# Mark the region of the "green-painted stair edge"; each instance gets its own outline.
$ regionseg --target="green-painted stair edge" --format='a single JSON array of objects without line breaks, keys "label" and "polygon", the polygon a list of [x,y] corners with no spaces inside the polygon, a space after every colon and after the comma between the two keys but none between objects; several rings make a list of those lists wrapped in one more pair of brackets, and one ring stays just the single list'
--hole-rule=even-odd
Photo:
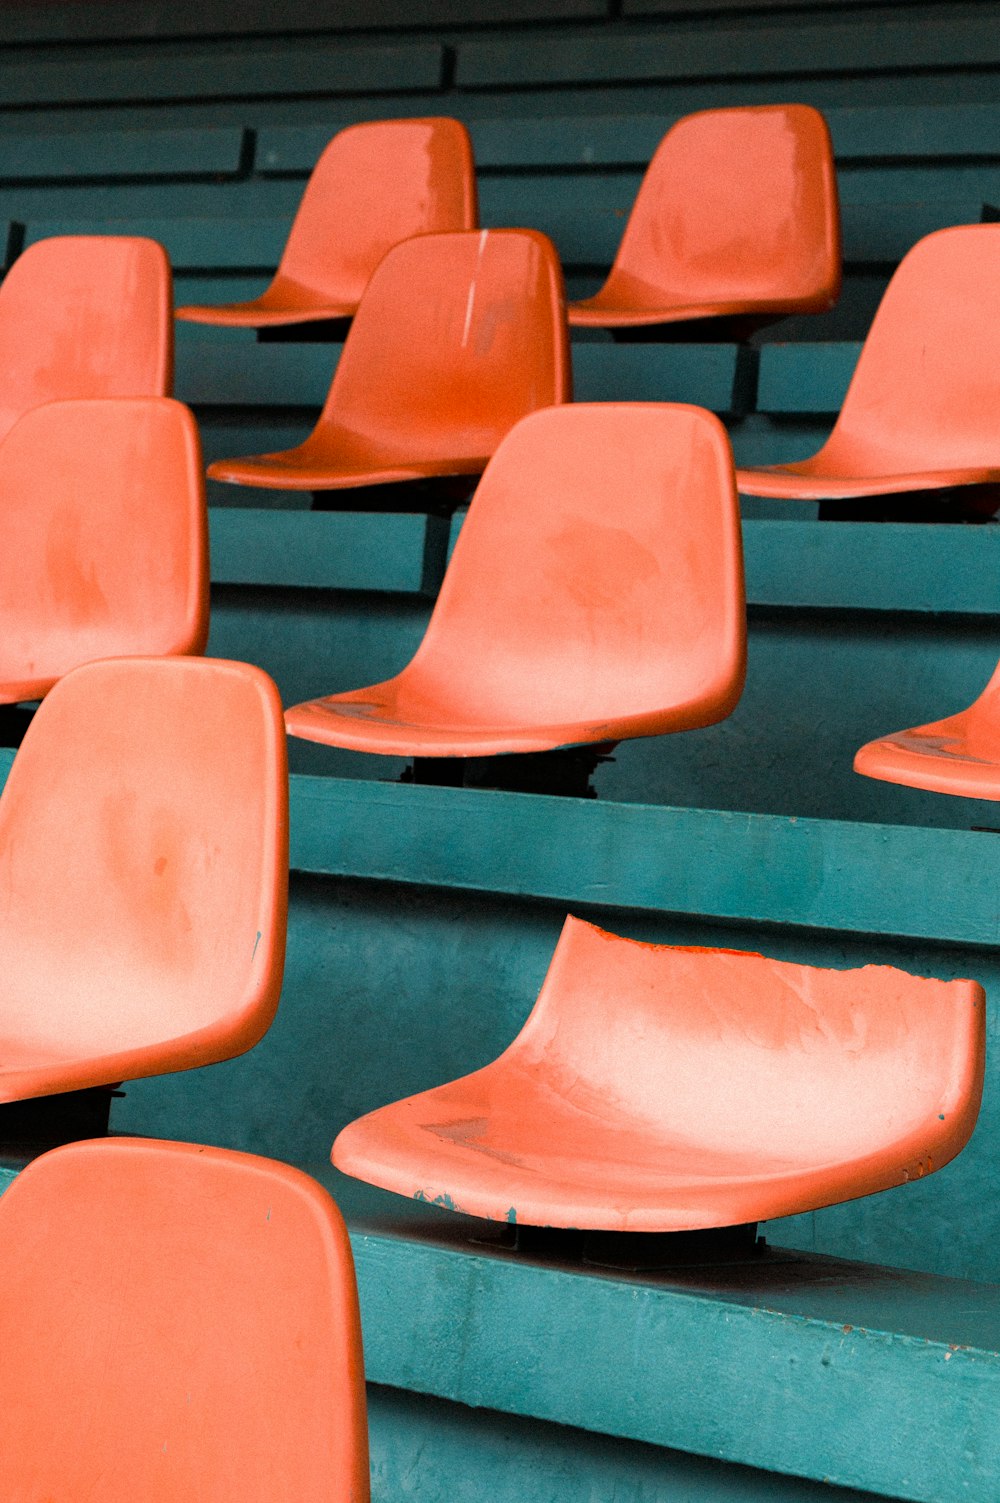
[{"label": "green-painted stair edge", "polygon": [[[712,916],[725,919],[995,948],[1000,937],[1000,872],[993,837],[979,832],[600,801],[295,775],[291,779],[291,866],[302,872],[508,895],[589,906]],[[5,777],[12,754],[0,752],[0,777]]]},{"label": "green-painted stair edge", "polygon": [[[1000,869],[994,836],[980,832],[623,803],[299,775],[291,776],[291,866],[306,873],[516,896],[577,906],[711,916],[725,920],[904,938],[995,949],[1000,938]],[[14,754],[0,751],[0,786],[5,779]]]},{"label": "green-painted stair edge", "polygon": [[[750,519],[743,522],[747,598],[750,605],[782,608],[980,616],[1000,615],[1000,526],[973,527],[938,524],[826,523]],[[323,513],[220,506],[209,511],[213,582],[279,589],[289,587],[432,593],[438,585],[446,546],[456,540],[464,515],[457,516],[450,530],[441,518],[405,513]]]},{"label": "green-painted stair edge", "polygon": [[[794,1255],[741,1294],[709,1270],[691,1281],[582,1271],[385,1233],[354,1222],[352,1236],[361,1298],[367,1369],[373,1381],[488,1408],[925,1503],[994,1503],[1000,1466],[1000,1354],[973,1334],[984,1326],[995,1343],[1000,1289]],[[930,1312],[933,1334],[911,1328]]]},{"label": "green-painted stair edge", "polygon": [[915,938],[993,948],[1000,938],[1000,869],[993,835],[976,832],[457,789],[298,775],[291,779],[291,859],[293,868],[307,872],[525,897],[575,905],[696,915],[822,930]]}]

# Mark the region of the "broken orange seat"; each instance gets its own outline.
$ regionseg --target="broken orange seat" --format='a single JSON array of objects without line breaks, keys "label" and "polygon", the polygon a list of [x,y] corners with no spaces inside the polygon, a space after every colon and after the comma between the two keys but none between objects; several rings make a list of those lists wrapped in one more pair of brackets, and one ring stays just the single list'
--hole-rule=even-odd
[{"label": "broken orange seat", "polygon": [[554,406],[522,420],[501,443],[476,491],[422,643],[408,667],[388,681],[294,706],[285,717],[290,734],[329,745],[408,757],[472,757],[543,750],[695,728],[726,718],[739,699],[745,671],[746,629],[740,527],[729,438],[719,420],[703,409],[681,405],[604,403]]},{"label": "broken orange seat", "polygon": [[157,242],[144,238],[112,236],[66,236],[37,241],[18,257],[0,285],[0,438],[32,407],[63,398],[170,396],[173,383],[173,331],[171,271],[166,253]]},{"label": "broken orange seat", "polygon": [[325,406],[313,433],[293,450],[213,462],[207,474],[215,480],[267,488],[325,491],[435,477],[479,474],[503,436],[522,417],[540,407],[571,400],[571,377],[560,265],[551,241],[530,229],[419,236],[392,248],[372,276],[344,345]]},{"label": "broken orange seat", "polygon": [[883,965],[839,972],[726,950],[673,948],[625,940],[568,917],[536,1005],[517,1038],[496,1061],[470,1075],[373,1112],[348,1125],[335,1141],[331,1157],[339,1170],[392,1191],[500,1222],[609,1231],[672,1232],[747,1224],[862,1196],[930,1174],[959,1153],[973,1131],[982,1090],[985,1038],[985,994],[976,982],[923,979]]},{"label": "broken orange seat", "polygon": [[765,105],[701,111],[684,117],[667,132],[647,169],[607,281],[595,296],[569,304],[568,315],[571,325],[619,329],[674,324],[689,320],[753,316],[758,326],[793,313],[825,312],[837,301],[841,282],[840,223],[835,169],[829,130],[820,112],[805,105]]},{"label": "broken orange seat", "polygon": [[0,442],[0,491],[3,497],[4,543],[0,571],[0,705],[41,698],[63,674],[89,660],[127,655],[197,654],[204,650],[209,619],[207,518],[200,441],[194,417],[184,405],[164,396],[52,402],[25,413]]},{"label": "broken orange seat", "polygon": [[865,776],[916,788],[974,798],[1000,801],[1000,665],[983,691],[970,707],[946,718],[875,739],[856,752],[854,769]]},{"label": "broken orange seat", "polygon": [[418,234],[476,229],[477,199],[474,159],[467,129],[451,118],[416,118],[359,123],[337,133],[324,150],[308,182],[276,274],[269,287],[255,300],[215,306],[188,305],[177,309],[177,318],[204,324],[263,328],[352,317],[374,268],[393,245]]},{"label": "broken orange seat", "polygon": [[122,658],[79,667],[56,684],[38,710],[18,751],[0,801],[0,1102],[14,1102],[198,1066],[240,1054],[256,1043],[271,1023],[279,995],[284,957],[287,891],[287,799],[286,746],[277,691],[267,675],[246,664],[191,658]]},{"label": "broken orange seat", "polygon": [[4,1411],[3,1492],[6,1500],[81,1499],[121,1494],[151,1503],[277,1503],[368,1503],[369,1489],[363,1359],[353,1264],[346,1227],[330,1197],[309,1177],[284,1165],[218,1148],[124,1138],[71,1144],[41,1156],[26,1168],[0,1200],[0,1403]]},{"label": "broken orange seat", "polygon": [[[866,339],[835,426],[823,447],[807,460],[737,471],[738,487],[743,494],[793,500],[832,500],[964,487],[986,487],[979,495],[985,511],[996,510],[1000,477],[1000,448],[996,417],[996,373],[1000,352],[1000,224],[951,227],[922,238],[906,255],[888,285]],[[969,504],[980,505],[973,488]]]}]

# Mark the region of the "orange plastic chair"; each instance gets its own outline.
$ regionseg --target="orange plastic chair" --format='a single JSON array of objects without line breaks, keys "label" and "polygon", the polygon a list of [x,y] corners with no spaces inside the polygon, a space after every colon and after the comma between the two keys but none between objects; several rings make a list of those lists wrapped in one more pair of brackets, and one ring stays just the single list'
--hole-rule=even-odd
[{"label": "orange plastic chair", "polygon": [[608,279],[597,295],[569,304],[568,319],[574,326],[631,329],[706,319],[735,318],[747,321],[747,331],[790,314],[828,311],[836,301],[841,285],[840,228],[836,176],[829,130],[820,112],[800,104],[706,110],[682,118],[665,135],[646,172]]},{"label": "orange plastic chair", "polygon": [[203,324],[265,328],[352,317],[374,268],[393,245],[417,234],[476,229],[477,199],[474,159],[467,129],[458,121],[447,117],[379,121],[354,125],[339,132],[325,148],[307,184],[275,277],[264,293],[254,300],[217,306],[182,306],[176,317]]},{"label": "orange plastic chair", "polygon": [[0,705],[41,698],[69,670],[89,660],[132,654],[168,655],[203,652],[209,618],[207,520],[198,426],[187,408],[170,398],[150,397],[55,402],[30,410],[0,442],[0,486],[5,544],[0,559]]},{"label": "orange plastic chair", "polygon": [[309,1177],[284,1165],[234,1152],[179,1143],[122,1139],[72,1144],[42,1156],[26,1168],[0,1201],[0,1399],[4,1414],[4,1499],[11,1503],[127,1497],[149,1503],[270,1503],[367,1503],[369,1490],[363,1360],[353,1263],[344,1221],[328,1195]]},{"label": "orange plastic chair", "polygon": [[983,691],[969,708],[949,717],[874,740],[861,748],[855,756],[854,769],[865,776],[926,790],[989,800],[1000,800],[1000,664]]},{"label": "orange plastic chair", "polygon": [[62,398],[170,395],[173,383],[173,336],[171,271],[165,250],[152,239],[110,236],[70,236],[45,239],[30,246],[14,263],[0,287],[0,439],[28,409]]},{"label": "orange plastic chair", "polygon": [[267,675],[245,664],[189,658],[134,658],[88,664],[63,677],[46,697],[25,734],[0,800],[0,1102],[14,1102],[202,1065],[243,1053],[265,1033],[277,1005],[283,966],[287,894],[287,754],[277,691]]},{"label": "orange plastic chair", "polygon": [[361,751],[436,758],[528,752],[692,728],[724,719],[740,697],[745,667],[745,615],[739,518],[728,438],[719,420],[700,408],[661,404],[583,404],[551,408],[524,419],[502,442],[477,489],[422,644],[408,667],[389,681],[295,706],[285,717],[291,735]]},{"label": "orange plastic chair", "polygon": [[961,1151],[975,1124],[982,1088],[985,1045],[985,998],[976,982],[927,980],[884,965],[838,971],[782,962],[752,953],[648,945],[618,937],[569,917],[532,1014],[515,1040],[495,1062],[459,1080],[370,1113],[347,1126],[333,1144],[333,1161],[342,1171],[399,1193],[493,1220],[534,1225],[615,1231],[666,1232],[743,1225],[873,1193],[934,1172]]},{"label": "orange plastic chair", "polygon": [[959,487],[988,486],[981,498],[984,509],[992,513],[999,501],[993,488],[1000,480],[1000,442],[997,435],[997,365],[1000,360],[1000,225],[987,224],[943,229],[923,238],[905,256],[887,288],[864,345],[837,422],[822,449],[805,461],[737,471],[738,488],[745,494],[797,500],[845,499]]},{"label": "orange plastic chair", "polygon": [[371,278],[346,341],[323,412],[312,434],[295,449],[248,458],[218,460],[207,471],[213,479],[260,487],[320,491],[435,477],[479,474],[504,434],[522,417],[537,408],[570,400],[571,377],[560,264],[547,237],[527,229],[419,236],[392,248]]}]

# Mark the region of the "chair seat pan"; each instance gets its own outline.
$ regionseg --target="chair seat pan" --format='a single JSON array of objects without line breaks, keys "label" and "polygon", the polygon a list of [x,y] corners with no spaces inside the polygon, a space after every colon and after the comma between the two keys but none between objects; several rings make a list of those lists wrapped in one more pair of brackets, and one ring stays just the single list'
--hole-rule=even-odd
[{"label": "chair seat pan", "polygon": [[40,699],[45,696],[58,680],[62,673],[56,673],[50,676],[27,679],[4,679],[0,676],[0,705],[12,705]]},{"label": "chair seat pan", "polygon": [[190,1040],[159,1042],[116,1050],[109,1039],[106,1051],[89,1053],[71,1048],[60,1049],[50,1042],[12,1037],[0,1039],[0,1103],[11,1103],[60,1093],[110,1085],[121,1081],[188,1068],[191,1063],[210,1062],[218,1057],[218,1052],[207,1055],[205,1061],[193,1060]]},{"label": "chair seat pan", "polygon": [[746,315],[771,314],[777,316],[798,311],[798,307],[766,300],[755,302],[734,299],[720,302],[689,302],[674,304],[654,303],[647,305],[601,299],[596,297],[567,304],[567,318],[572,327],[643,327],[716,317],[738,317]]},{"label": "chair seat pan", "polygon": [[330,296],[331,288],[324,292],[279,273],[266,290],[254,299],[218,305],[184,305],[176,310],[176,317],[189,321],[219,326],[242,327],[272,327],[330,319],[353,317],[358,305],[358,296]]},{"label": "chair seat pan", "polygon": [[304,306],[294,304],[278,305],[258,299],[250,301],[219,305],[185,305],[176,309],[176,318],[206,325],[226,327],[279,327],[318,321],[353,317],[357,306],[356,302],[321,303]]},{"label": "chair seat pan", "polygon": [[869,1174],[855,1162],[814,1165],[797,1158],[795,1140],[775,1145],[769,1154],[736,1149],[716,1149],[628,1118],[577,1107],[523,1072],[495,1066],[373,1112],[346,1126],[334,1142],[331,1159],[338,1169],[396,1193],[490,1220],[611,1231],[669,1232],[742,1224],[800,1212],[905,1181],[904,1166],[887,1175],[884,1164]]},{"label": "chair seat pan", "polygon": [[973,741],[970,715],[964,713],[869,742],[856,753],[854,769],[865,776],[926,790],[997,801],[1000,797],[1000,735],[996,739],[996,755],[985,757],[981,730]]},{"label": "chair seat pan", "polygon": [[277,489],[317,491],[344,489],[440,477],[480,474],[486,465],[489,455],[415,458],[374,445],[366,447],[353,437],[341,447],[328,438],[322,450],[307,443],[287,451],[215,461],[208,469],[208,478],[229,483]]},{"label": "chair seat pan", "polygon": [[845,499],[994,483],[1000,480],[1000,470],[985,467],[893,473],[845,475],[822,473],[805,462],[736,470],[737,488],[740,494],[801,501]]},{"label": "chair seat pan", "polygon": [[457,721],[438,723],[401,719],[395,704],[364,697],[366,690],[309,701],[286,711],[286,728],[291,735],[323,744],[354,750],[406,757],[465,757],[543,751],[571,745],[616,740],[621,732],[611,721],[588,724],[539,725],[535,724],[493,726]]}]

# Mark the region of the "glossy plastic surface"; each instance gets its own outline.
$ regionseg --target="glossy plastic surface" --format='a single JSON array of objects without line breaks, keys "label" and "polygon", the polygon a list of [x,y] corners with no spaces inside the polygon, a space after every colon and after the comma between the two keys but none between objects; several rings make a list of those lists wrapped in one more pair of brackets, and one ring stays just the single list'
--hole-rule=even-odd
[{"label": "glossy plastic surface", "polygon": [[981,694],[967,709],[944,719],[882,737],[863,746],[855,756],[854,770],[870,777],[917,788],[973,798],[1000,800],[1000,665]]},{"label": "glossy plastic surface", "polygon": [[30,410],[0,442],[0,488],[3,510],[4,546],[0,561],[0,704],[37,699],[74,666],[106,656],[201,653],[207,636],[209,615],[207,521],[199,434],[190,410],[172,399],[152,397],[55,402]]},{"label": "glossy plastic surface", "polygon": [[468,1076],[369,1114],[344,1128],[333,1146],[333,1161],[341,1170],[391,1190],[493,1220],[607,1230],[676,1231],[760,1221],[872,1193],[929,1174],[960,1152],[975,1125],[982,1087],[985,1043],[985,993],[975,982],[926,980],[886,966],[837,971],[786,963],[750,953],[655,946],[616,937],[571,917],[567,921],[536,1005],[520,1034],[498,1061]]},{"label": "glossy plastic surface", "polygon": [[997,431],[997,368],[1000,361],[1000,224],[951,227],[923,238],[904,258],[887,288],[864,345],[839,416],[829,439],[814,456],[799,462],[738,471],[739,490],[746,494],[802,500],[837,499],[1000,482],[1000,443]]},{"label": "glossy plastic surface", "polygon": [[325,148],[307,184],[275,277],[263,294],[252,301],[216,306],[179,307],[176,317],[200,323],[228,326],[269,327],[353,316],[372,272],[392,245],[417,234],[476,229],[477,201],[474,160],[468,130],[458,121],[447,117],[380,121],[353,125],[339,132]]},{"label": "glossy plastic surface", "polygon": [[0,803],[0,1101],[17,1100],[207,1064],[248,1050],[267,1029],[276,1009],[283,968],[287,897],[287,752],[277,691],[266,674],[245,664],[190,658],[136,658],[89,664],[62,678],[40,706],[18,751]]},{"label": "glossy plastic surface", "polygon": [[365,1503],[369,1494],[363,1360],[353,1265],[346,1227],[332,1200],[312,1179],[284,1165],[221,1149],[125,1138],[72,1144],[32,1161],[0,1200],[0,1402],[3,1412],[4,1503],[120,1498],[163,1503]]},{"label": "glossy plastic surface", "polygon": [[547,409],[524,420],[505,438],[479,484],[421,646],[408,667],[389,681],[293,707],[285,719],[291,734],[333,745],[408,756],[465,756],[536,750],[686,729],[713,723],[730,713],[742,690],[746,644],[740,527],[729,442],[722,424],[704,409],[663,404],[581,404]]},{"label": "glossy plastic surface", "polygon": [[825,311],[835,303],[841,284],[840,228],[836,176],[829,130],[820,112],[805,105],[770,105],[704,111],[684,117],[667,132],[646,172],[607,281],[595,296],[569,304],[569,322],[578,326],[635,327],[722,316],[769,315]]},{"label": "glossy plastic surface", "polygon": [[217,460],[207,472],[215,480],[280,489],[326,490],[439,476],[479,473],[505,433],[528,412],[571,399],[571,378],[561,272],[555,250],[547,237],[529,230],[485,231],[418,237],[391,249],[372,277],[347,338],[323,412],[313,433],[296,449],[242,459]]},{"label": "glossy plastic surface", "polygon": [[173,383],[173,334],[171,269],[164,249],[155,241],[136,237],[72,236],[46,239],[29,246],[17,259],[0,286],[0,439],[28,409],[62,398],[170,396]]}]

